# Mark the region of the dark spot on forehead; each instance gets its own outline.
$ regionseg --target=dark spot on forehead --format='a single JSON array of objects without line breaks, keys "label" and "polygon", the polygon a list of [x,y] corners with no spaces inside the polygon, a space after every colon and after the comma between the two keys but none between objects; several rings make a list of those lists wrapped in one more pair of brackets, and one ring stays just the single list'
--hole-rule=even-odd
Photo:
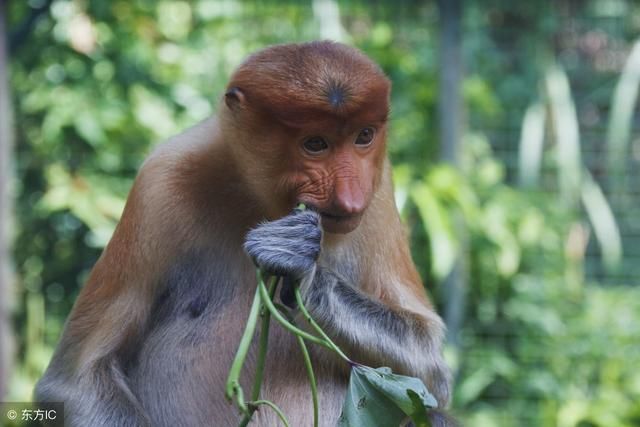
[{"label": "dark spot on forehead", "polygon": [[348,99],[349,95],[348,90],[344,85],[339,82],[332,81],[328,83],[325,94],[330,104],[334,108],[339,108],[343,107],[346,103]]},{"label": "dark spot on forehead", "polygon": [[328,96],[330,102],[333,107],[340,107],[343,103],[344,105],[345,97],[343,91],[339,88],[332,88],[329,93]]}]

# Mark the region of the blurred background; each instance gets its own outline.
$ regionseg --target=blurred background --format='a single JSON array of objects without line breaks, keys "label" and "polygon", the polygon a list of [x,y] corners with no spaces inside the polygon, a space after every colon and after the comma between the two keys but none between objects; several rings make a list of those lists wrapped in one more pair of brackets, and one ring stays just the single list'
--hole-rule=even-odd
[{"label": "blurred background", "polygon": [[636,108],[640,74],[640,4],[632,0],[569,0],[520,2],[504,0],[397,1],[91,0],[0,0],[0,151],[2,232],[0,238],[3,272],[0,290],[0,367],[0,400],[29,401],[34,384],[45,368],[77,293],[113,230],[138,167],[155,144],[214,113],[228,76],[246,55],[269,44],[329,38],[357,46],[379,63],[394,82],[389,151],[395,168],[396,200],[410,231],[414,259],[449,328],[447,356],[457,374],[452,408],[467,426],[640,426],[640,117]]}]

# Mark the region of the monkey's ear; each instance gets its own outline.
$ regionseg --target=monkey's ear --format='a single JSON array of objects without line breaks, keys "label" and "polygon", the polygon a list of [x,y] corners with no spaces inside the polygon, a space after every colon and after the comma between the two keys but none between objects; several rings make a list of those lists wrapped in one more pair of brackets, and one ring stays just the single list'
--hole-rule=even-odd
[{"label": "monkey's ear", "polygon": [[245,97],[243,92],[237,87],[231,87],[225,94],[225,102],[228,108],[232,109],[232,110],[240,106],[245,104]]}]

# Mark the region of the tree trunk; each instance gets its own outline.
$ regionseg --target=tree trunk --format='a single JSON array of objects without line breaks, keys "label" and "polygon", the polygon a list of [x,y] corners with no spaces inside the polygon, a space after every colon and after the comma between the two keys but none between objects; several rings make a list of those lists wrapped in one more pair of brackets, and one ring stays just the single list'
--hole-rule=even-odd
[{"label": "tree trunk", "polygon": [[[464,120],[461,93],[462,69],[461,29],[462,7],[462,0],[438,0],[440,19],[440,58],[439,99],[439,120],[441,151],[441,160],[459,168],[463,149],[461,136]],[[459,335],[463,320],[467,277],[466,259],[467,253],[466,246],[466,234],[464,230],[462,218],[452,218],[457,232],[456,236],[460,243],[460,255],[451,272],[443,283],[445,295],[445,311],[444,315],[448,330],[448,340],[455,348],[459,347]]]}]

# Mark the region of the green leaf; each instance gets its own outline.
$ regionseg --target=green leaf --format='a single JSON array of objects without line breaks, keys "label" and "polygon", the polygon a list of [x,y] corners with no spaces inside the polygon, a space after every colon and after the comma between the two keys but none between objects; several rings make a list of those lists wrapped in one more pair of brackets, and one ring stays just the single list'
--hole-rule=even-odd
[{"label": "green leaf", "polygon": [[457,254],[457,243],[456,238],[453,232],[451,221],[448,213],[429,186],[423,183],[418,183],[411,190],[410,195],[418,210],[420,216],[429,236],[431,251],[433,258],[432,272],[438,278],[442,278],[449,274],[453,267]]},{"label": "green leaf", "polygon": [[586,168],[583,172],[584,176],[584,180],[582,190],[582,200],[586,213],[590,220],[602,252],[603,262],[608,269],[612,270],[618,267],[622,257],[622,241],[619,228],[614,213],[601,188]]},{"label": "green leaf", "polygon": [[633,125],[633,119],[637,102],[640,85],[640,39],[635,42],[615,89],[611,105],[610,115],[607,133],[607,151],[609,169],[614,189],[618,191],[623,191],[623,185],[626,179],[625,174],[627,162],[626,158],[631,142],[631,133]]},{"label": "green leaf", "polygon": [[542,163],[544,148],[545,124],[545,108],[543,104],[539,102],[535,102],[528,107],[525,113],[522,126],[518,153],[519,155],[519,180],[521,185],[527,187],[538,185]]},{"label": "green leaf", "polygon": [[397,426],[409,416],[417,427],[428,427],[427,410],[437,406],[436,400],[429,392],[424,384],[417,378],[393,374],[390,368],[384,367],[375,369],[360,365],[352,369],[348,391],[338,423],[338,427],[390,427]]},{"label": "green leaf", "polygon": [[85,109],[85,110],[79,112],[77,116],[74,119],[74,127],[80,136],[92,146],[98,146],[107,139],[101,124],[93,111],[89,111]]},{"label": "green leaf", "polygon": [[551,67],[547,73],[545,80],[554,127],[554,132],[557,144],[556,157],[560,190],[563,199],[568,202],[570,207],[575,207],[580,194],[580,184],[582,180],[580,137],[579,132],[579,124],[568,78],[566,73],[561,67]]}]

